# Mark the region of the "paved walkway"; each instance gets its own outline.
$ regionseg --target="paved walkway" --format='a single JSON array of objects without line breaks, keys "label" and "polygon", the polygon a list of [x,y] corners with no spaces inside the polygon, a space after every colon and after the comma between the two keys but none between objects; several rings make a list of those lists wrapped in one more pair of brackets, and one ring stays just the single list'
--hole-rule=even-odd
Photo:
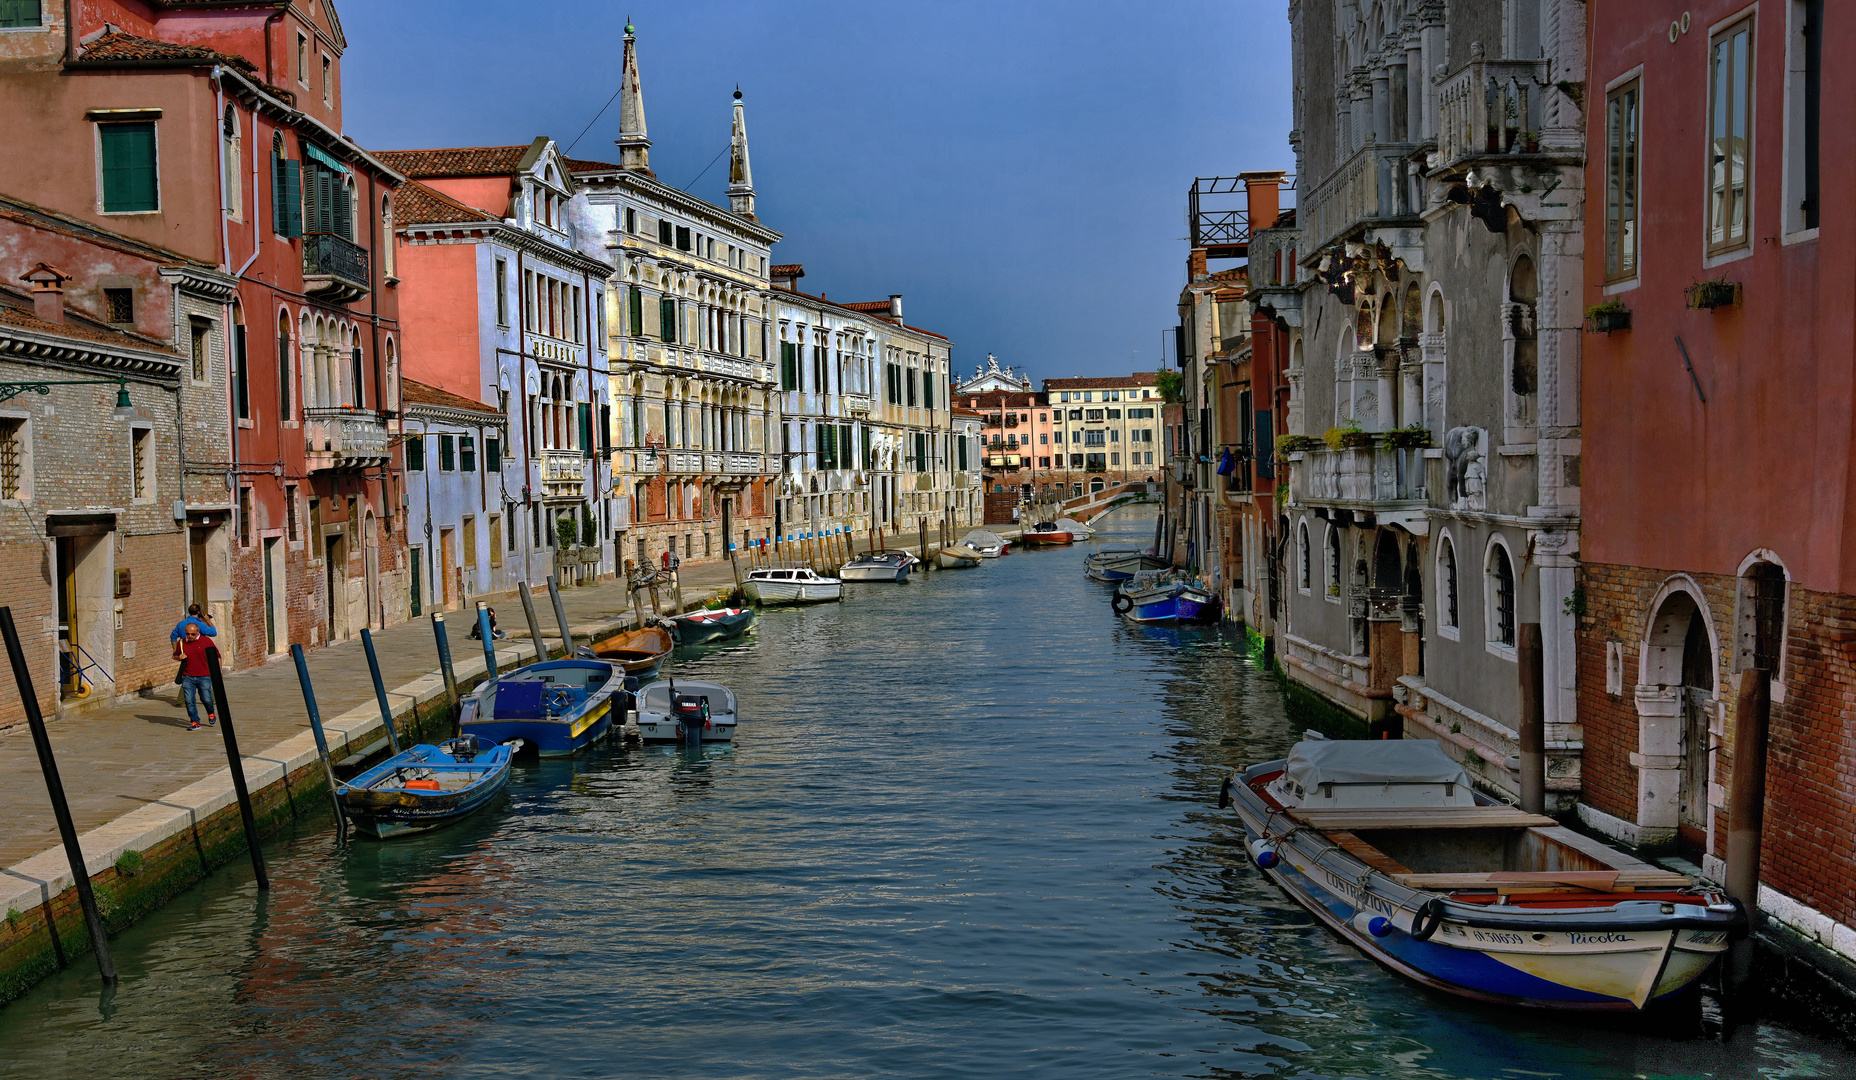
[{"label": "paved walkway", "polygon": [[[119,705],[48,722],[48,730],[77,829],[83,833],[140,806],[158,800],[227,766],[223,741],[215,728],[191,731],[177,689],[170,687]],[[0,734],[0,867],[10,866],[60,843],[28,726],[22,723]],[[294,666],[287,652],[264,664],[226,677],[227,694],[243,755],[249,758],[307,729],[308,722]],[[376,699],[359,638],[308,651],[307,661],[321,714],[329,718]],[[436,642],[429,618],[420,618],[372,634],[390,699],[404,699],[392,691],[438,670]],[[561,591],[569,622],[579,636],[629,619],[631,610],[623,584],[611,581]],[[695,606],[720,587],[734,585],[727,562],[687,567],[683,573],[685,602]],[[447,635],[454,661],[483,657],[481,643],[468,637],[475,611],[447,613]],[[529,638],[519,597],[486,598],[497,608],[499,624],[511,640]],[[534,598],[543,634],[558,649],[558,627],[546,592]],[[667,611],[672,598],[662,596]]]}]

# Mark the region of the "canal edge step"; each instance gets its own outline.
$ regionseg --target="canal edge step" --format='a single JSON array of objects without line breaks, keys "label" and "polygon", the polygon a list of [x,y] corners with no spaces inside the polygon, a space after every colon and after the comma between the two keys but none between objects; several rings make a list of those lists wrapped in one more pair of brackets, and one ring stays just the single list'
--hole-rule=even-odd
[{"label": "canal edge step", "polygon": [[[79,844],[108,929],[113,935],[156,909],[213,870],[245,852],[245,840],[229,767],[223,766],[201,778],[79,835]],[[66,851],[61,843],[0,870],[0,1006],[20,996],[34,984],[90,949]],[[269,836],[293,817],[329,812],[313,733],[306,727],[299,733],[260,750],[241,753],[261,836]],[[397,731],[417,734],[450,715],[442,672],[436,666],[424,675],[386,691]],[[385,736],[377,703],[369,701],[323,721],[332,761],[338,761]],[[487,673],[481,648],[453,660],[453,671],[461,693],[473,688]],[[525,637],[498,645],[495,655],[499,671],[536,661],[537,650]],[[596,640],[632,626],[630,612],[570,628],[575,637]],[[561,638],[543,634],[550,655],[560,652]]]}]

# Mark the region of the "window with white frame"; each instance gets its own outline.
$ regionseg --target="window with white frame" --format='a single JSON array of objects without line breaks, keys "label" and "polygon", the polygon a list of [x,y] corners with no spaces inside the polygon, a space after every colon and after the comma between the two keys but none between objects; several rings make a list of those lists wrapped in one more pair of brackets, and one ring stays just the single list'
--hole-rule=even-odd
[{"label": "window with white frame", "polygon": [[1750,15],[1713,34],[1710,39],[1708,139],[1708,250],[1710,254],[1743,248],[1748,244],[1752,170],[1751,145],[1754,18]]},{"label": "window with white frame", "polygon": [[1325,543],[1326,563],[1326,578],[1325,583],[1328,597],[1338,602],[1341,594],[1342,571],[1340,537],[1338,531],[1330,524],[1326,531]]},{"label": "window with white frame", "polygon": [[1310,593],[1312,588],[1312,556],[1309,532],[1306,522],[1299,524],[1299,590],[1304,594]]},{"label": "window with white frame", "polygon": [[1444,536],[1440,545],[1437,578],[1439,624],[1442,629],[1454,631],[1460,628],[1459,599],[1459,577],[1457,560],[1453,540],[1448,536]]},{"label": "window with white frame", "polygon": [[1516,607],[1517,593],[1514,567],[1507,547],[1498,541],[1490,544],[1486,571],[1485,590],[1487,598],[1486,639],[1490,644],[1512,649],[1516,642],[1517,611]]}]

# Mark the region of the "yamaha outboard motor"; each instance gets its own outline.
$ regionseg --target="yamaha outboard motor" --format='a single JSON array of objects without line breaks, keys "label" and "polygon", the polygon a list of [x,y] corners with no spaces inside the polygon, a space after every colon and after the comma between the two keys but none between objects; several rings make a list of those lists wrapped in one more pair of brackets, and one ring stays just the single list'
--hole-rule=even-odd
[{"label": "yamaha outboard motor", "polygon": [[677,724],[685,747],[700,750],[704,732],[709,722],[709,710],[707,701],[703,698],[678,694],[673,691],[671,697],[671,714]]}]

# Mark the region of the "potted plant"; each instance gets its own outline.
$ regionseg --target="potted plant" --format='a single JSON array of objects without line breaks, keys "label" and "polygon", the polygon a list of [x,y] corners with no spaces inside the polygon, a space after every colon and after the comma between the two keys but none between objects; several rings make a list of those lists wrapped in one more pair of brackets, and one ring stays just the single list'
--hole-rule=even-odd
[{"label": "potted plant", "polygon": [[1587,307],[1585,313],[1592,331],[1609,334],[1615,331],[1630,329],[1632,312],[1621,300],[1611,299],[1600,304]]},{"label": "potted plant", "polygon": [[1712,309],[1735,305],[1739,298],[1740,283],[1719,278],[1695,283],[1685,290],[1689,307],[1697,309]]},{"label": "potted plant", "polygon": [[1370,448],[1374,443],[1375,437],[1374,433],[1367,432],[1355,425],[1344,427],[1334,427],[1325,432],[1323,438],[1327,445],[1334,449],[1357,449]]},{"label": "potted plant", "polygon": [[1422,423],[1415,423],[1406,427],[1394,429],[1385,433],[1383,437],[1387,445],[1400,449],[1423,448],[1433,445],[1431,433]]},{"label": "potted plant", "polygon": [[1275,442],[1278,460],[1286,460],[1287,455],[1307,452],[1323,448],[1326,444],[1321,437],[1302,434],[1283,436]]}]

